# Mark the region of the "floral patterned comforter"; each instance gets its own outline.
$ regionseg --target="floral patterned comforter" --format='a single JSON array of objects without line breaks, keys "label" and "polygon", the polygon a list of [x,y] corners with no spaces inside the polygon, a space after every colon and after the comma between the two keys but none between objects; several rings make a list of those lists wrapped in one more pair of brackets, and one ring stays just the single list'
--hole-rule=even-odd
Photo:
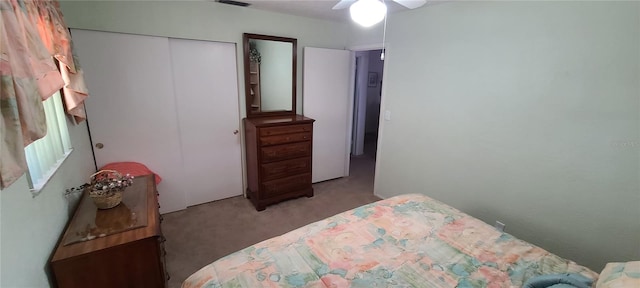
[{"label": "floral patterned comforter", "polygon": [[579,273],[593,279],[597,278],[597,274],[586,268],[552,254],[538,247],[496,230],[491,226],[458,210],[423,195],[414,194],[398,196],[360,207],[311,224],[274,238],[269,239],[222,258],[206,266],[192,275],[183,283],[182,287],[411,287],[520,287],[529,278],[537,275],[559,273]]}]

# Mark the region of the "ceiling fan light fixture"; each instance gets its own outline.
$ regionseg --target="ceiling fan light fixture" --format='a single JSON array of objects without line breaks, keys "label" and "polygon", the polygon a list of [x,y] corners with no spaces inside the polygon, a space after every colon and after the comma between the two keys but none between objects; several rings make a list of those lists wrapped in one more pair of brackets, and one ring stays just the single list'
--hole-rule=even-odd
[{"label": "ceiling fan light fixture", "polygon": [[387,9],[385,4],[377,0],[359,0],[350,6],[350,14],[353,21],[364,27],[370,27],[378,23],[383,20],[386,15]]}]

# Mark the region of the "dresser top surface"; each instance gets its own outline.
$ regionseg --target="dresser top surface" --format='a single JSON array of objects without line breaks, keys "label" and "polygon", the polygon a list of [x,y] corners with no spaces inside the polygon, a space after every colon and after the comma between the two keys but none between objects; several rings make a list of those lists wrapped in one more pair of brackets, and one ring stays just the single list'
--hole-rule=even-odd
[{"label": "dresser top surface", "polygon": [[249,122],[256,126],[262,127],[273,126],[287,125],[294,124],[307,124],[312,123],[316,120],[300,115],[288,115],[284,116],[275,116],[263,117],[249,118],[245,118],[245,121]]},{"label": "dresser top surface", "polygon": [[147,183],[142,179],[134,179],[133,184],[123,192],[122,202],[115,207],[108,209],[98,209],[90,197],[85,196],[81,199],[74,217],[69,225],[62,241],[62,245],[68,245],[79,242],[85,241],[89,241],[93,239],[123,232],[124,231],[146,226],[148,222],[147,207]]},{"label": "dresser top surface", "polygon": [[[153,175],[135,177],[133,185],[125,190],[123,194],[129,194],[121,204],[113,208],[99,212],[87,195],[83,195],[77,208],[53,256],[52,261],[56,261],[134,241],[160,235],[156,193]],[[73,236],[87,237],[86,232],[79,227],[84,225],[86,229],[91,229],[89,222],[100,225],[105,224],[111,226],[130,226],[131,219],[127,217],[120,217],[123,213],[130,217],[133,209],[137,215],[135,216],[142,221],[133,227],[119,228],[118,232],[106,233],[98,237],[83,241],[79,241]],[[120,223],[124,218],[128,223]]]}]

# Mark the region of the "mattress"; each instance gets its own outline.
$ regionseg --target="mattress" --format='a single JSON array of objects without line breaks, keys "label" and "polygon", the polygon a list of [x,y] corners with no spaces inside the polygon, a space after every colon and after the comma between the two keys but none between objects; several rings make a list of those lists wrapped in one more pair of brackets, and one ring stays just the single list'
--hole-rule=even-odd
[{"label": "mattress", "polygon": [[224,257],[204,267],[185,280],[182,287],[405,287],[520,287],[529,278],[539,275],[563,273],[577,273],[595,280],[598,274],[569,260],[564,259],[527,242],[520,240],[458,210],[421,194],[411,194],[393,197],[344,212],[259,243]]}]

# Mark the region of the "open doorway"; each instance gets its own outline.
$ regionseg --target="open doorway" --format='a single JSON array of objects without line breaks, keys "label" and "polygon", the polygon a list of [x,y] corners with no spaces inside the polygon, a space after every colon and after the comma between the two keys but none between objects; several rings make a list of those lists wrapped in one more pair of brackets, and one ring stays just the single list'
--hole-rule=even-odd
[{"label": "open doorway", "polygon": [[375,50],[355,51],[355,66],[353,118],[351,149],[351,161],[350,172],[351,176],[361,177],[373,186],[375,171],[379,122],[384,61],[380,58],[382,50],[376,48]]},{"label": "open doorway", "polygon": [[351,156],[368,157],[375,160],[377,149],[378,130],[379,124],[384,61],[380,57],[382,50],[379,49],[375,50],[359,51],[355,52],[356,61],[353,122]]}]

